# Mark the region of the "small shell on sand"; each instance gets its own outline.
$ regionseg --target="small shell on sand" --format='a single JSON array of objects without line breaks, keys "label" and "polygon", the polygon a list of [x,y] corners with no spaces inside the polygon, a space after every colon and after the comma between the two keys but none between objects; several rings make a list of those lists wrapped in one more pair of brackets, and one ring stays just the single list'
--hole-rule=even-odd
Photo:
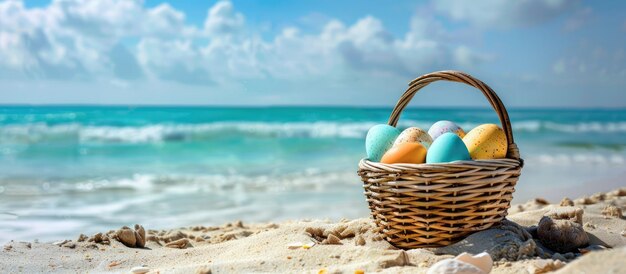
[{"label": "small shell on sand", "polygon": [[183,238],[178,240],[170,242],[165,245],[166,247],[183,249],[187,248],[190,242],[189,241],[187,238]]},{"label": "small shell on sand", "polygon": [[[134,230],[126,226],[124,226],[115,232],[115,238],[119,241],[126,246],[131,248],[135,247],[142,248],[145,246],[146,238],[145,233],[145,229],[140,225],[136,224]],[[100,241],[97,239],[107,236],[103,236],[99,233],[93,237],[95,242]]]},{"label": "small shell on sand", "polygon": [[472,256],[471,254],[465,252],[454,258],[457,260],[467,263],[471,264],[482,270],[483,272],[488,273],[491,271],[493,265],[493,261],[491,257],[488,253],[484,252]]},{"label": "small shell on sand", "polygon": [[150,268],[142,266],[136,266],[138,267],[133,267],[130,271],[131,273],[136,274],[141,274],[146,273],[150,271]]},{"label": "small shell on sand", "polygon": [[333,234],[329,234],[326,240],[322,241],[322,244],[338,245],[342,244],[339,238]]},{"label": "small shell on sand", "polygon": [[621,209],[613,205],[607,205],[602,211],[601,213],[605,216],[608,217],[612,217],[621,218],[623,217]]},{"label": "small shell on sand", "polygon": [[585,254],[589,252],[595,251],[599,251],[607,249],[607,247],[600,245],[590,245],[588,246],[583,248],[579,248],[579,252],[583,254]]},{"label": "small shell on sand", "polygon": [[574,202],[570,199],[566,197],[565,197],[561,200],[560,205],[561,206],[574,206]]},{"label": "small shell on sand", "polygon": [[117,239],[126,246],[129,247],[135,247],[136,242],[136,238],[135,233],[133,230],[128,227],[124,226],[116,232]]},{"label": "small shell on sand", "polygon": [[366,240],[360,235],[355,237],[355,244],[359,246],[362,246],[366,244]]},{"label": "small shell on sand", "polygon": [[493,264],[493,262],[489,254],[484,252],[474,256],[467,253],[463,253],[452,259],[445,259],[438,262],[431,266],[426,273],[429,274],[446,274],[450,273],[461,274],[486,274],[490,272]]},{"label": "small shell on sand", "polygon": [[564,262],[559,260],[545,259],[538,259],[540,260],[535,260],[531,261],[530,266],[528,266],[528,272],[531,273],[537,274],[550,272],[555,271],[565,266]]}]

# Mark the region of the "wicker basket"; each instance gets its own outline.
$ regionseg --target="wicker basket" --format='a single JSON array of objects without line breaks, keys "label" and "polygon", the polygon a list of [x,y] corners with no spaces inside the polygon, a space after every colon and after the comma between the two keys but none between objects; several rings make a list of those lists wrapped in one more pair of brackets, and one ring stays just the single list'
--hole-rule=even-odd
[{"label": "wicker basket", "polygon": [[385,164],[364,159],[360,161],[358,173],[361,177],[364,184],[365,195],[373,218],[384,238],[395,247],[407,249],[411,248],[444,246],[455,242],[474,232],[486,229],[500,222],[506,215],[523,163],[514,140],[507,111],[499,98],[493,90],[485,84],[469,75],[458,71],[441,71],[424,75],[410,82],[409,87],[399,100],[392,112],[388,122],[392,126],[396,126],[401,113],[417,91],[432,82],[443,80],[464,83],[479,89],[488,100],[498,115],[508,140],[508,150],[506,158],[489,160],[459,161],[448,163],[426,164]]}]

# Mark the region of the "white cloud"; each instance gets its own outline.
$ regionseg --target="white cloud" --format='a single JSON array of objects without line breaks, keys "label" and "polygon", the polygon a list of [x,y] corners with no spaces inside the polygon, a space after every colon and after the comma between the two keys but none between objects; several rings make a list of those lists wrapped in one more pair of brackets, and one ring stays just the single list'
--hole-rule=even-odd
[{"label": "white cloud", "polygon": [[242,13],[235,12],[232,2],[223,1],[219,1],[208,11],[208,15],[204,25],[207,31],[211,34],[230,34],[239,31],[244,25],[244,17]]},{"label": "white cloud", "polygon": [[516,1],[494,0],[460,1],[448,0],[433,1],[437,10],[459,21],[465,21],[478,26],[490,28],[501,28],[530,26],[539,24],[554,18],[570,10],[578,4],[579,0],[524,0]]},{"label": "white cloud", "polygon": [[286,27],[273,38],[263,40],[258,29],[246,24],[245,15],[237,11],[231,2],[219,1],[209,9],[203,26],[199,28],[187,23],[183,12],[165,3],[149,9],[139,0],[105,0],[99,1],[77,0],[58,0],[43,8],[26,8],[21,0],[0,2],[0,78],[70,79],[121,83],[140,79],[150,81],[170,81],[193,85],[226,85],[236,81],[272,79],[293,81],[315,77],[319,79],[368,79],[372,74],[407,78],[415,76],[415,72],[455,66],[473,66],[489,59],[468,46],[452,40],[444,28],[431,17],[414,16],[409,30],[403,37],[394,37],[385,27],[382,21],[372,16],[365,16],[352,24],[329,18],[319,30],[306,32],[294,27]]}]

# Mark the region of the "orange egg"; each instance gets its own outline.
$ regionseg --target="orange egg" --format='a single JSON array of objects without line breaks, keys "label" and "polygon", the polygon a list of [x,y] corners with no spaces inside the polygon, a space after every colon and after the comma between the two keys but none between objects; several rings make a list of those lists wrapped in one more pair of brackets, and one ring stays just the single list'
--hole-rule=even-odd
[{"label": "orange egg", "polygon": [[427,149],[421,144],[417,142],[410,142],[408,143],[402,143],[395,146],[388,150],[383,156],[380,162],[385,164],[404,163],[411,163],[415,164],[424,163],[427,151]]}]

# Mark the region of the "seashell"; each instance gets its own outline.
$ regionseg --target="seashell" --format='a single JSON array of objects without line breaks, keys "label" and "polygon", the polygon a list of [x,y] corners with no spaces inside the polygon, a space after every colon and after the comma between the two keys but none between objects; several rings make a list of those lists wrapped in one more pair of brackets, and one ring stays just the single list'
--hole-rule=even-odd
[{"label": "seashell", "polygon": [[139,266],[131,268],[130,272],[134,274],[141,274],[146,273],[150,271],[150,268],[142,266]]},{"label": "seashell", "polygon": [[471,264],[482,270],[483,272],[488,273],[491,271],[493,265],[493,261],[491,257],[488,253],[484,252],[472,256],[472,255],[466,252],[464,252],[454,258],[457,260],[467,263]]},{"label": "seashell", "polygon": [[454,259],[444,259],[434,264],[428,269],[427,274],[447,274],[451,273],[460,274],[488,274],[479,268],[469,263]]},{"label": "seashell", "polygon": [[188,244],[189,246],[189,241],[187,238],[183,238],[178,240],[170,242],[165,245],[166,247],[183,249],[187,248]]},{"label": "seashell", "polygon": [[297,249],[303,246],[302,242],[293,242],[288,244],[287,243],[287,248],[292,249]]},{"label": "seashell", "polygon": [[599,251],[607,249],[607,247],[600,245],[589,245],[589,246],[582,248],[580,248],[578,249],[581,254],[585,254],[594,251]]}]

